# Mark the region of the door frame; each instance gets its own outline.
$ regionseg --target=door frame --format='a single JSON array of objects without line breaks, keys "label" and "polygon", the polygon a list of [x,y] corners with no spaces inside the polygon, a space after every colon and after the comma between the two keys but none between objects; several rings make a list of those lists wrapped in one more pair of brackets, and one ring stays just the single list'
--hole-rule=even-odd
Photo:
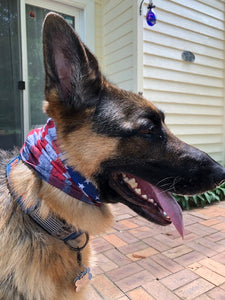
[{"label": "door frame", "polygon": [[[94,53],[95,47],[95,5],[94,0],[80,0],[76,1],[70,0],[60,0],[62,1],[54,0],[20,0],[20,9],[21,39],[22,61],[22,79],[25,83],[25,88],[23,91],[23,131],[25,138],[30,130],[29,125],[29,119],[30,111],[29,113],[28,86],[28,79],[27,56],[27,48],[26,25],[26,11],[25,7],[27,3],[28,4],[46,8],[49,9],[54,8],[54,10],[65,13],[70,15],[75,16],[75,21],[78,17],[78,23],[76,23],[76,28],[81,38]],[[71,7],[78,10],[71,10],[70,11]]]}]

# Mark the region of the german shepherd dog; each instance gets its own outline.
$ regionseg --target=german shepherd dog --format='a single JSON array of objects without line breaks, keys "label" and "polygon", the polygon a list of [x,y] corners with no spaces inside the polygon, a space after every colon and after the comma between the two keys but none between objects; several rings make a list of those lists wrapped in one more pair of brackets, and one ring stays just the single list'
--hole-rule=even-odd
[{"label": "german shepherd dog", "polygon": [[[112,224],[112,217],[108,203],[123,203],[148,220],[164,226],[173,222],[178,231],[183,235],[182,213],[171,193],[192,195],[214,188],[225,179],[225,169],[203,152],[186,144],[173,135],[166,126],[163,113],[140,95],[120,89],[107,81],[100,71],[96,58],[83,43],[71,27],[58,14],[50,13],[45,19],[43,27],[43,43],[46,78],[44,110],[51,119],[42,131],[33,131],[29,136],[18,157],[12,161],[6,177],[6,166],[15,153],[1,152],[0,225],[0,300],[54,300],[85,299],[86,288],[79,288],[83,279],[91,276],[89,268],[90,248],[87,236],[105,232]],[[73,227],[78,233],[69,242],[63,237],[55,235],[52,229],[46,228],[45,220],[49,219],[50,214],[50,219],[65,225],[61,228],[64,235],[65,227]],[[95,191],[95,199],[87,193],[82,194],[83,185],[77,182],[72,194],[73,181],[66,172],[69,168],[84,178],[84,183],[90,184]],[[48,148],[49,131],[56,132],[53,149],[57,155],[43,161],[43,172],[38,169],[43,152]],[[62,167],[69,166],[60,180],[55,184],[54,177],[58,164]],[[35,140],[38,134],[42,134],[40,140]],[[52,169],[48,173],[49,164]]]}]

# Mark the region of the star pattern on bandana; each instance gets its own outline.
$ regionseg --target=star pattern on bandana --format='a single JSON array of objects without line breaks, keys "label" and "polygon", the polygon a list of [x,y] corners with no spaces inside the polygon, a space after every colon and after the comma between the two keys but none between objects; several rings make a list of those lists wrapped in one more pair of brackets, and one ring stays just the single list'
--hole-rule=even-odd
[{"label": "star pattern on bandana", "polygon": [[87,179],[84,181],[84,183],[89,184],[91,184],[91,181]]},{"label": "star pattern on bandana", "polygon": [[78,187],[83,191],[85,187],[82,183],[78,183]]}]

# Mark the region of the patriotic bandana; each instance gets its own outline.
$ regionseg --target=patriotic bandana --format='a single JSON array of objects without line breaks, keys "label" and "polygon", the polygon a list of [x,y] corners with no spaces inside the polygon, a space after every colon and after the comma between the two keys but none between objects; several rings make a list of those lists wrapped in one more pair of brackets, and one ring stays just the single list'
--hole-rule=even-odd
[{"label": "patriotic bandana", "polygon": [[61,154],[57,146],[57,142],[56,127],[54,122],[52,119],[48,119],[47,123],[41,128],[34,129],[29,133],[23,146],[20,151],[20,154],[22,161],[32,167],[40,178],[71,196],[89,204],[100,206],[102,203],[96,188],[92,183],[70,167],[66,166],[65,161],[63,162]]}]

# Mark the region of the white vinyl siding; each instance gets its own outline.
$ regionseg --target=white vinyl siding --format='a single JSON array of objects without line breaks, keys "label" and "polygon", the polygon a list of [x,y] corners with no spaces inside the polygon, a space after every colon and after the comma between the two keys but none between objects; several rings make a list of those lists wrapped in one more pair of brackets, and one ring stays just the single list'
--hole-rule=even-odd
[{"label": "white vinyl siding", "polygon": [[104,73],[109,80],[120,87],[128,90],[132,90],[135,78],[134,77],[134,68],[133,64],[134,58],[134,47],[133,42],[135,38],[133,30],[133,5],[136,5],[135,1],[125,0],[106,1],[101,2],[103,3],[103,17],[102,25],[103,31],[102,39],[103,37],[103,69]]},{"label": "white vinyl siding", "polygon": [[[142,9],[143,15],[139,16],[139,7],[141,0],[96,0],[96,54],[100,60],[103,72],[110,81],[122,88],[136,92],[143,91],[143,95],[166,113],[166,122],[172,132],[185,141],[207,152],[220,162],[225,163],[225,138],[224,134],[225,124],[224,114],[225,108],[224,78],[225,64],[225,2],[221,0],[153,0],[158,20],[155,26],[149,27],[146,22],[145,17],[149,0],[144,1]],[[183,61],[181,55],[184,50],[193,52],[196,60],[192,63]]]},{"label": "white vinyl siding", "polygon": [[102,1],[100,0],[95,0],[95,54],[98,60],[100,66],[102,69],[103,63],[103,25],[102,27],[103,8]]},{"label": "white vinyl siding", "polygon": [[[157,24],[153,27],[148,27],[143,16],[143,91],[146,98],[152,101],[161,109],[166,113],[166,122],[170,129],[183,140],[202,149],[212,155],[216,160],[224,163],[224,66],[225,41],[224,36],[224,2],[217,0],[212,1],[210,0],[157,0],[153,2],[157,6],[155,10],[158,18]],[[184,62],[181,57],[181,53],[185,50],[193,52],[196,60],[192,63]],[[147,0],[142,12],[146,13]]]}]

